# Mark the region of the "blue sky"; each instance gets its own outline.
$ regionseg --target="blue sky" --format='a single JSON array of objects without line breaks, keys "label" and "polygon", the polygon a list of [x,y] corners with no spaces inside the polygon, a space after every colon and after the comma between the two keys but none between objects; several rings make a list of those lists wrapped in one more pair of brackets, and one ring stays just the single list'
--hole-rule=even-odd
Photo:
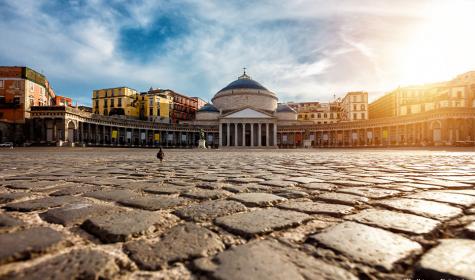
[{"label": "blue sky", "polygon": [[178,0],[172,1],[132,0],[128,1],[108,0],[0,0],[0,65],[17,65],[28,66],[44,73],[51,82],[58,94],[71,96],[81,104],[90,105],[92,89],[120,86],[128,86],[143,92],[149,88],[169,88],[185,94],[209,100],[219,90],[238,77],[245,66],[253,78],[278,94],[281,101],[328,101],[349,91],[364,90],[370,92],[370,100],[398,86],[452,79],[456,74],[475,69],[475,38],[466,34],[473,34],[475,1],[410,0],[390,1],[373,0],[305,1],[232,1]]}]

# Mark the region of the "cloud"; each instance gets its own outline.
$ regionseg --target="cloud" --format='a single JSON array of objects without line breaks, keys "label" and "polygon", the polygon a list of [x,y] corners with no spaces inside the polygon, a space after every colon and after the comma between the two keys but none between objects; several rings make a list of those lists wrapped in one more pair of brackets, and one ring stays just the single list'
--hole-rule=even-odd
[{"label": "cloud", "polygon": [[27,65],[45,73],[59,94],[71,96],[87,104],[93,89],[126,85],[141,91],[151,87],[169,88],[208,100],[220,89],[240,75],[242,67],[247,67],[251,76],[278,94],[281,100],[327,100],[353,90],[365,90],[379,93],[397,86],[404,75],[400,69],[401,58],[397,56],[420,25],[427,21],[427,9],[438,1],[356,1],[269,1],[208,1],[188,0],[166,1],[142,0],[125,1],[89,0],[60,1],[34,0],[10,1],[0,0],[0,35],[3,41],[0,45],[0,64]]}]

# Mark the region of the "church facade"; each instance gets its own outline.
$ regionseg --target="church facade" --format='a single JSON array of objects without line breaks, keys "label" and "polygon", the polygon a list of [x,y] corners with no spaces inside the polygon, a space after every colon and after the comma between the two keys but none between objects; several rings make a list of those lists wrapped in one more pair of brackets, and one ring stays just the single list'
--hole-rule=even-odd
[{"label": "church facade", "polygon": [[278,143],[277,133],[279,125],[288,125],[297,124],[297,112],[285,104],[278,104],[278,98],[275,93],[267,89],[244,72],[240,77],[216,93],[212,100],[212,104],[208,104],[196,112],[196,118],[191,124],[197,126],[211,126],[218,127],[219,133],[219,147],[277,147]]}]

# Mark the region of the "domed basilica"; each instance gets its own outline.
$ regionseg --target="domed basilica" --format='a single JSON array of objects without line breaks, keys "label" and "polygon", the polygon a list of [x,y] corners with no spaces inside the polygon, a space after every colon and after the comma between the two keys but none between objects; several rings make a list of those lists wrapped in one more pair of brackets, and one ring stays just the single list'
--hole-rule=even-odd
[{"label": "domed basilica", "polygon": [[212,99],[212,104],[208,104],[204,106],[196,112],[196,118],[193,124],[203,126],[219,126],[219,147],[277,147],[277,127],[280,125],[287,125],[297,120],[297,112],[285,104],[278,104],[278,99],[275,93],[266,88],[258,82],[251,79],[251,77],[244,71],[243,75],[216,93]]}]

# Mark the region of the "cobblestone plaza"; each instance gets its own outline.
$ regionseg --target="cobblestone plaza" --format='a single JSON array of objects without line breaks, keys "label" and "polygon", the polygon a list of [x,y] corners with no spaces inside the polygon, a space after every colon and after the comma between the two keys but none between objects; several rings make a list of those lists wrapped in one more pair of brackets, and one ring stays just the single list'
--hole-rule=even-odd
[{"label": "cobblestone plaza", "polygon": [[475,279],[475,149],[452,148],[448,150],[376,149],[242,150],[165,150],[165,161],[161,164],[155,157],[156,149],[96,148],[16,148],[0,150],[0,279],[316,279],[427,279],[454,278]]}]

